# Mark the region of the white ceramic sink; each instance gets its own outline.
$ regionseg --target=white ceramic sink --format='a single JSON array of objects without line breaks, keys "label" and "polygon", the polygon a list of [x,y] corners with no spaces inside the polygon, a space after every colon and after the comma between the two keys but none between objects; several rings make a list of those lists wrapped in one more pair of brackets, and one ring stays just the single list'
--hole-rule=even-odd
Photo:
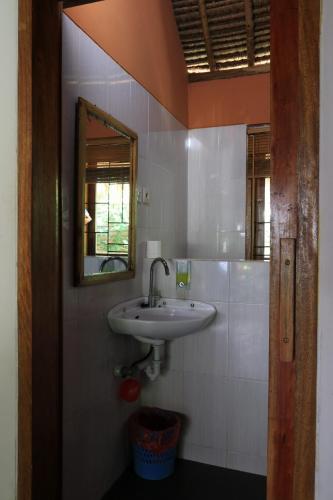
[{"label": "white ceramic sink", "polygon": [[215,317],[216,313],[216,309],[213,305],[197,301],[172,299],[160,299],[154,308],[142,307],[142,304],[148,300],[144,296],[136,299],[119,304],[110,310],[108,314],[108,321],[112,331],[116,333],[124,334],[133,336],[143,342],[152,343],[158,343],[161,341],[170,340],[193,333],[205,327],[211,323]]}]

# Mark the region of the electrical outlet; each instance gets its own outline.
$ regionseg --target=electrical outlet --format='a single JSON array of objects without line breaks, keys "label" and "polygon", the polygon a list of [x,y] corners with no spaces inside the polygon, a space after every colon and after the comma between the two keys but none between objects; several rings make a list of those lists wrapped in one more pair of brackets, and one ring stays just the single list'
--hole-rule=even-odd
[{"label": "electrical outlet", "polygon": [[142,190],[142,200],[143,204],[147,204],[147,206],[150,202],[150,193],[148,189],[149,188],[143,187]]}]

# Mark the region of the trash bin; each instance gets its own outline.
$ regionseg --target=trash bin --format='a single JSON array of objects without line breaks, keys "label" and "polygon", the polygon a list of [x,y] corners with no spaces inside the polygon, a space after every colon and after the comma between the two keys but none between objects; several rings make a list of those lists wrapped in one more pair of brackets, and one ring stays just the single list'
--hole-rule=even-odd
[{"label": "trash bin", "polygon": [[129,422],[130,430],[130,436],[132,445],[134,460],[134,470],[139,477],[150,480],[160,480],[169,476],[174,472],[177,444],[179,439],[181,424],[181,419],[177,413],[156,408],[147,407],[143,407],[132,415]]}]

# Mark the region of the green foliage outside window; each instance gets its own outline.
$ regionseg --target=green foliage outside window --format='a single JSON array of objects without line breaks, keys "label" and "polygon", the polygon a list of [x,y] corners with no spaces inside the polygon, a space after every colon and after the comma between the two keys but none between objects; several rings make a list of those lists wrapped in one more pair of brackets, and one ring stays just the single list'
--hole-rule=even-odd
[{"label": "green foliage outside window", "polygon": [[110,184],[104,183],[97,183],[96,188],[96,218],[95,222],[96,240],[96,254],[110,255],[115,253],[119,254],[128,254],[129,209],[129,184],[114,183]]}]

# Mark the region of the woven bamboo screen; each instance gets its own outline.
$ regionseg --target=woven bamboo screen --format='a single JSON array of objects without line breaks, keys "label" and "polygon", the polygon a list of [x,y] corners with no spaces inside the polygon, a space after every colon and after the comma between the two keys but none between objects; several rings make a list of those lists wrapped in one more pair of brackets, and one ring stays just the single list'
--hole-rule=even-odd
[{"label": "woven bamboo screen", "polygon": [[268,72],[270,61],[270,0],[172,0],[174,12],[183,49],[190,81],[204,80],[250,74]]}]

